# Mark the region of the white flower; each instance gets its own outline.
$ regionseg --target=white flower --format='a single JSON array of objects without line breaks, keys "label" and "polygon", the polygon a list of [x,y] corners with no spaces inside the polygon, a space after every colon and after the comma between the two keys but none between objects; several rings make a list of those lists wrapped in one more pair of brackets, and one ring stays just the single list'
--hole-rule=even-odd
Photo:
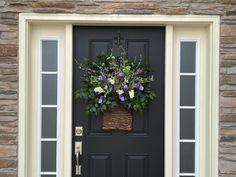
[{"label": "white flower", "polygon": [[108,80],[113,86],[115,83],[114,79],[110,78]]},{"label": "white flower", "polygon": [[124,91],[119,89],[115,91],[120,95],[124,93]]},{"label": "white flower", "polygon": [[125,81],[123,82],[128,83],[129,83],[129,81],[125,76]]},{"label": "white flower", "polygon": [[134,98],[134,90],[130,90],[129,93],[129,95],[131,99]]},{"label": "white flower", "polygon": [[99,87],[94,88],[94,91],[98,93],[104,93],[105,92],[103,88]]},{"label": "white flower", "polygon": [[154,80],[153,74],[150,79],[151,81],[155,81]]},{"label": "white flower", "polygon": [[108,88],[108,86],[106,84],[104,88],[106,91]]}]

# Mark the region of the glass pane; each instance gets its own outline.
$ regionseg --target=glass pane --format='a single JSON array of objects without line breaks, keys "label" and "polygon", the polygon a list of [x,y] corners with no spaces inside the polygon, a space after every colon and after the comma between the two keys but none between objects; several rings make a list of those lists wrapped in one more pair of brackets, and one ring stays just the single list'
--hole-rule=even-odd
[{"label": "glass pane", "polygon": [[193,109],[181,109],[180,112],[180,139],[195,139],[195,110]]},{"label": "glass pane", "polygon": [[195,106],[195,76],[181,76],[180,79],[180,105],[183,106]]},{"label": "glass pane", "polygon": [[195,68],[196,52],[196,42],[181,42],[180,61],[180,72],[183,73],[195,73]]},{"label": "glass pane", "polygon": [[57,71],[57,41],[53,40],[43,40],[42,43],[42,71]]},{"label": "glass pane", "polygon": [[57,136],[57,108],[42,108],[42,138],[56,138]]},{"label": "glass pane", "polygon": [[194,173],[195,169],[194,171],[195,165],[195,143],[191,143],[181,142],[180,145],[180,172],[183,173]]},{"label": "glass pane", "polygon": [[41,170],[42,172],[46,172],[50,171],[51,172],[55,172],[56,170],[56,142],[41,142]]},{"label": "glass pane", "polygon": [[56,105],[57,103],[57,75],[55,74],[42,74],[42,104],[45,105]]}]

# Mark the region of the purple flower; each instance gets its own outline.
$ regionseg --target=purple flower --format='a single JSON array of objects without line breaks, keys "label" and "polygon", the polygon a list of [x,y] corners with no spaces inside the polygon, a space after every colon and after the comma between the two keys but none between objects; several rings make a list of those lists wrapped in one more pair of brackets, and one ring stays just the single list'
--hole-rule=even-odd
[{"label": "purple flower", "polygon": [[141,91],[145,90],[144,89],[144,86],[140,83],[138,83],[134,86]]},{"label": "purple flower", "polygon": [[123,87],[123,89],[127,90],[128,89],[128,85],[126,83]]},{"label": "purple flower", "polygon": [[106,78],[104,76],[100,75],[99,74],[98,80],[102,81]]},{"label": "purple flower", "polygon": [[118,74],[118,79],[122,79],[124,77],[124,73],[122,72]]},{"label": "purple flower", "polygon": [[120,102],[121,100],[122,102],[125,101],[125,97],[123,95],[119,95]]},{"label": "purple flower", "polygon": [[104,96],[100,96],[100,97],[98,101],[99,104],[103,103],[104,99]]},{"label": "purple flower", "polygon": [[135,75],[138,75],[142,73],[142,70],[139,68],[138,68],[135,73]]}]

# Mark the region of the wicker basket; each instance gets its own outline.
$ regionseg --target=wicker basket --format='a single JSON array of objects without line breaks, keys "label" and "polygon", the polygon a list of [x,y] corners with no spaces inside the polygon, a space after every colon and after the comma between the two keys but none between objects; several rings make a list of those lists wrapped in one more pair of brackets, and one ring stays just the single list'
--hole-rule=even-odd
[{"label": "wicker basket", "polygon": [[103,118],[103,125],[102,129],[105,130],[116,130],[131,131],[132,129],[132,117],[131,113],[126,110],[126,109],[121,106],[117,106],[114,108],[109,112],[104,113]]}]

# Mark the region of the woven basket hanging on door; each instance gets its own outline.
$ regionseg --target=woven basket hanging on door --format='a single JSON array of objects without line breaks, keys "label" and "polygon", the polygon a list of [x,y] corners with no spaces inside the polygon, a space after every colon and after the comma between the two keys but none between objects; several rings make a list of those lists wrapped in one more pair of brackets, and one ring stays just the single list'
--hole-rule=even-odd
[{"label": "woven basket hanging on door", "polygon": [[102,129],[105,130],[114,130],[131,131],[132,129],[132,117],[131,113],[121,106],[117,106],[114,108],[109,112],[104,113],[103,118],[103,125]]}]

